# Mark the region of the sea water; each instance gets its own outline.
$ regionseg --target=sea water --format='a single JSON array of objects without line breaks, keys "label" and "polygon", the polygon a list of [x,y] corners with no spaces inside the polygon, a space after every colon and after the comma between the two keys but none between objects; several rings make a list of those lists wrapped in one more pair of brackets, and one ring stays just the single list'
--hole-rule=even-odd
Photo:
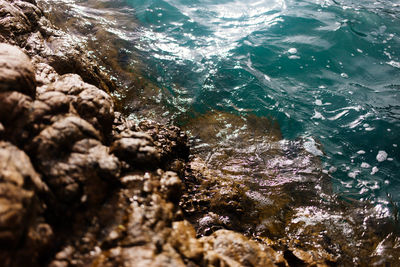
[{"label": "sea water", "polygon": [[134,8],[136,17],[140,23],[140,36],[136,48],[147,56],[147,67],[151,77],[159,86],[170,90],[165,102],[175,111],[166,114],[179,121],[184,114],[193,111],[203,113],[212,110],[255,114],[259,116],[267,116],[278,120],[284,139],[312,138],[322,145],[323,157],[325,171],[330,173],[336,192],[342,195],[372,202],[383,207],[382,212],[390,213],[390,206],[400,201],[400,66],[400,1],[388,1],[258,0],[203,0],[129,0],[128,4]]}]

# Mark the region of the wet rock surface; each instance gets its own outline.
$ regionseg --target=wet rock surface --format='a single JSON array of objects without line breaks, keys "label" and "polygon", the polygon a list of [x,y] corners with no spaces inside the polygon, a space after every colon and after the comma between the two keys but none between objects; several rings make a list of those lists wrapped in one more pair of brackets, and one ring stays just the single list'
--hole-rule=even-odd
[{"label": "wet rock surface", "polygon": [[[111,91],[115,89],[115,85],[109,78],[107,74],[102,71],[96,63],[96,60],[86,53],[83,46],[82,41],[54,27],[44,15],[42,10],[36,5],[36,1],[6,1],[2,0],[0,3],[0,41],[21,47],[32,57],[34,62],[46,63],[53,67],[59,74],[73,73],[77,73],[86,81],[106,91]],[[23,58],[20,58],[27,64],[30,63]]]},{"label": "wet rock surface", "polygon": [[[347,206],[333,208],[328,203],[338,200],[325,195],[327,203],[315,205],[330,188],[318,157],[309,152],[305,147],[318,148],[316,144],[302,140],[282,142],[279,128],[267,118],[245,117],[218,112],[203,115],[189,121],[186,127],[192,129],[190,145],[185,132],[178,127],[147,121],[136,122],[115,111],[115,104],[107,92],[115,88],[113,78],[108,76],[86,52],[81,39],[55,28],[34,1],[0,1],[0,117],[0,263],[7,266],[310,266],[387,264],[397,265],[399,256],[399,240],[395,234],[387,234],[383,229],[392,229],[388,223],[375,220],[367,207],[349,210],[345,216],[341,213]],[[365,236],[363,245],[353,243],[357,236]],[[88,24],[80,30],[92,31]]]}]

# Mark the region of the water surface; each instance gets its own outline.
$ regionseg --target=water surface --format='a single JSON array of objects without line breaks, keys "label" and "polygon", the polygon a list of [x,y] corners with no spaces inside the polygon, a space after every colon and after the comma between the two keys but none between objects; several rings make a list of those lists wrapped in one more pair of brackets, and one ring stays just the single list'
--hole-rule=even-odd
[{"label": "water surface", "polygon": [[[135,48],[150,56],[148,64],[149,77],[155,80],[159,86],[168,89],[169,94],[164,94],[165,101],[172,111],[166,115],[179,122],[186,119],[187,114],[204,113],[211,110],[222,110],[242,115],[250,114],[272,117],[278,121],[284,138],[311,137],[321,143],[326,171],[330,171],[337,192],[347,196],[371,201],[386,208],[390,200],[398,203],[400,199],[399,162],[400,120],[400,35],[400,1],[365,1],[361,4],[356,1],[218,1],[139,1],[129,0],[129,4],[135,8],[135,15],[142,25],[140,41]],[[383,208],[382,212],[391,212]]]}]

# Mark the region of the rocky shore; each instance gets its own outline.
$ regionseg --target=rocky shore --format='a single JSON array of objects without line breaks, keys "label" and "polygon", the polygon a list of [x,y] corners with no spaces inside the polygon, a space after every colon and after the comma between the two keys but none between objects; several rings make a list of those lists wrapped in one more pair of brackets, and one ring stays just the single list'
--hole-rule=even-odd
[{"label": "rocky shore", "polygon": [[[0,262],[2,266],[48,266],[52,267],[87,266],[333,266],[337,260],[336,252],[314,246],[306,250],[297,245],[294,237],[291,244],[279,244],[245,229],[253,222],[265,218],[277,210],[269,210],[264,214],[257,213],[257,208],[252,208],[251,200],[240,185],[219,179],[220,175],[210,171],[200,159],[191,155],[188,137],[179,127],[147,121],[136,123],[115,110],[115,104],[109,93],[117,89],[113,80],[85,50],[85,46],[79,39],[56,28],[46,17],[34,0],[0,0]],[[273,204],[274,208],[288,213],[286,207]]]},{"label": "rocky shore", "polygon": [[107,76],[83,50],[77,40],[52,26],[34,1],[0,1],[0,125],[0,260],[3,266],[246,266],[261,266],[288,265],[283,256],[265,245],[251,240],[234,231],[220,230],[207,237],[197,238],[195,229],[184,217],[179,205],[180,197],[184,189],[183,179],[189,155],[186,135],[177,127],[160,125],[147,121],[137,125],[114,110],[113,100],[107,93],[116,87]]}]

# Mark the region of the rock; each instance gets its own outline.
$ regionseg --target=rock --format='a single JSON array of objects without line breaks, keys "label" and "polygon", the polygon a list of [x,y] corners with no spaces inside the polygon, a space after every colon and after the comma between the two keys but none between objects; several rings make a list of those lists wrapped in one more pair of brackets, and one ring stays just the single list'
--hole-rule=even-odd
[{"label": "rock", "polygon": [[93,64],[94,58],[92,58],[85,53],[81,46],[82,46],[76,38],[68,35],[63,34],[61,35],[53,35],[45,40],[42,35],[39,35],[34,38],[28,39],[27,47],[29,47],[28,52],[33,55],[40,55],[44,62],[52,66],[60,75],[71,73],[75,73],[82,77],[83,80],[88,83],[96,86],[107,92],[113,91],[117,86],[109,79],[107,74],[102,71],[97,65]]},{"label": "rock", "polygon": [[19,92],[13,91],[9,91],[7,92],[0,92],[0,121],[3,125],[5,134],[8,138],[7,139],[15,143],[26,138],[29,133],[23,130],[28,124],[30,120],[30,115],[32,108],[33,103],[31,98]]},{"label": "rock", "polygon": [[97,88],[92,85],[85,83],[79,75],[75,74],[64,74],[66,75],[59,76],[56,82],[54,82],[38,88],[38,92],[39,94],[50,91],[57,91],[65,94],[66,95],[76,96],[86,89],[92,89],[94,88],[98,90]]},{"label": "rock", "polygon": [[84,90],[76,97],[72,103],[77,112],[80,116],[88,121],[95,127],[102,130],[101,132],[108,136],[111,132],[112,128],[112,124],[114,120],[114,105],[112,100],[110,96],[106,93],[93,86],[91,87],[87,85],[88,88]]},{"label": "rock", "polygon": [[185,162],[188,160],[189,154],[189,148],[186,133],[179,128],[175,126],[170,125],[168,126],[159,124],[151,121],[145,120],[140,123],[137,127],[138,130],[146,132],[147,134],[151,136],[155,145],[158,149],[160,153],[160,160],[165,164],[166,168],[170,168],[170,165],[176,160],[174,159],[179,159]]},{"label": "rock", "polygon": [[118,159],[109,153],[109,149],[102,144],[99,140],[101,140],[99,133],[86,121],[77,117],[72,116],[68,116],[57,121],[50,126],[44,129],[38,136],[33,139],[32,152],[39,168],[46,178],[46,180],[60,202],[65,203],[75,203],[74,206],[80,206],[82,201],[91,204],[98,203],[103,200],[108,190],[109,183],[117,183],[120,171],[120,164]]},{"label": "rock", "polygon": [[168,171],[163,174],[160,180],[161,187],[160,192],[164,194],[168,200],[169,200],[175,203],[178,203],[181,197],[183,190],[183,185],[181,180],[175,172]]},{"label": "rock", "polygon": [[59,77],[58,73],[49,65],[45,63],[40,63],[40,62],[35,64],[35,71],[36,69],[35,75],[38,87],[39,86],[43,86],[56,81]]},{"label": "rock", "polygon": [[[24,233],[31,227],[37,213],[41,210],[40,203],[35,200],[35,193],[46,193],[48,190],[47,186],[42,182],[39,176],[35,171],[32,166],[28,156],[17,148],[9,143],[0,141],[0,230],[0,246],[7,249],[14,249],[20,243]],[[37,233],[33,228],[30,232]]]},{"label": "rock", "polygon": [[30,0],[26,1],[15,1],[15,6],[19,8],[26,17],[28,19],[29,23],[32,28],[30,29],[35,29],[38,25],[38,23],[40,19],[43,15],[40,9],[36,6],[36,2],[34,0],[28,1]]},{"label": "rock", "polygon": [[81,118],[73,116],[68,116],[61,118],[48,127],[41,131],[39,135],[34,138],[32,142],[32,150],[37,161],[44,162],[53,160],[61,157],[70,152],[74,144],[79,141],[84,139],[91,138],[101,140],[99,132],[90,124]]},{"label": "rock", "polygon": [[96,59],[84,52],[84,41],[76,37],[67,34],[55,28],[43,14],[34,1],[8,1],[0,0],[0,42],[5,42],[25,48],[29,55],[36,58],[37,63],[46,63],[53,67],[59,74],[73,73],[77,73],[82,76],[85,81],[95,85],[106,91],[113,91],[116,87],[115,83],[108,77],[108,75],[95,64]]},{"label": "rock", "polygon": [[[11,91],[17,91],[22,93],[35,99],[35,94],[36,82],[34,69],[32,65],[28,56],[15,46],[8,45],[3,43],[4,44],[0,44],[0,92]],[[2,25],[1,20],[0,25]]]},{"label": "rock", "polygon": [[294,248],[292,251],[293,255],[303,262],[303,264],[308,264],[308,266],[311,266],[326,267],[330,266],[336,262],[336,258],[329,254],[330,253],[323,252],[323,253],[310,250],[308,251],[304,251],[300,249]]},{"label": "rock", "polygon": [[0,141],[2,137],[3,139],[3,137],[5,130],[5,129],[2,123],[0,121]]},{"label": "rock", "polygon": [[[127,155],[123,155],[117,150],[129,151],[123,149],[124,146],[130,146],[135,151],[138,144],[147,148],[145,149],[150,149],[147,156],[143,157],[153,162],[152,167],[155,168],[160,167],[164,169],[169,169],[173,168],[174,171],[183,174],[183,164],[188,160],[189,152],[189,148],[186,134],[177,127],[173,126],[164,127],[164,126],[155,122],[146,120],[139,123],[138,125],[132,121],[121,118],[120,114],[117,114],[114,124],[113,133],[115,141],[112,147],[121,158],[130,157]],[[121,140],[125,138],[132,138],[137,140],[135,141]]]},{"label": "rock", "polygon": [[154,169],[158,167],[159,157],[158,151],[152,145],[151,140],[145,137],[143,138],[139,136],[136,138],[122,138],[115,141],[114,142],[111,147],[111,152],[116,155],[120,159],[125,161],[129,164],[134,168],[150,168]]},{"label": "rock", "polygon": [[[309,212],[302,215],[301,210],[314,200],[316,185],[321,186],[320,161],[306,153],[300,141],[281,141],[280,128],[266,118],[251,116],[245,118],[221,112],[209,113],[194,119],[188,125],[196,136],[214,145],[206,151],[193,140],[192,148],[199,157],[190,157],[187,135],[178,127],[159,124],[148,120],[137,123],[114,111],[114,103],[106,91],[114,89],[116,85],[88,53],[83,39],[63,32],[53,26],[33,0],[25,1],[0,1],[0,41],[18,45],[32,57],[32,62],[20,48],[0,43],[0,263],[5,266],[176,266],[286,266],[339,264],[364,262],[356,258],[335,262],[341,249],[347,253],[356,247],[348,241],[356,240],[355,236],[370,235],[365,229],[378,229],[377,225],[369,224],[369,213],[357,212],[362,217],[361,232],[345,231],[343,239],[333,239],[341,229],[337,220],[341,215],[330,209],[326,222],[303,224],[316,216]],[[382,262],[382,254],[398,255],[399,239],[391,235],[382,241],[373,236],[365,240],[377,245],[372,254],[374,264]],[[243,149],[242,143],[255,144],[251,149]],[[140,89],[151,91],[154,85],[148,84]],[[371,255],[364,251],[360,254],[368,261]],[[100,30],[83,25],[89,31]],[[258,177],[249,177],[249,173],[256,173]],[[141,102],[137,100],[133,106],[138,107]],[[234,136],[230,131],[240,129]],[[392,256],[394,266],[398,257]],[[223,143],[227,136],[231,136],[227,143]],[[300,208],[293,211],[294,203]]]},{"label": "rock", "polygon": [[203,243],[196,239],[196,232],[192,225],[187,221],[179,221],[172,224],[172,231],[169,242],[178,252],[186,258],[193,260],[198,262],[201,261],[204,253],[203,248]]},{"label": "rock", "polygon": [[41,107],[44,111],[42,115],[60,113],[60,107],[63,107],[62,111],[65,113],[68,112],[73,113],[90,122],[95,128],[99,129],[99,133],[105,138],[111,134],[112,126],[114,119],[114,105],[112,99],[108,94],[92,85],[85,83],[77,74],[67,74],[62,76],[58,76],[56,81],[45,85],[38,88],[38,100],[42,101],[48,106],[47,111],[45,107]]},{"label": "rock", "polygon": [[278,254],[272,249],[254,241],[248,239],[242,235],[229,230],[220,230],[210,235],[212,236],[202,237],[200,240],[203,244],[205,252],[205,262],[206,266],[231,266],[229,267],[240,266],[289,266],[283,256]]},{"label": "rock", "polygon": [[69,112],[70,108],[70,98],[62,92],[52,91],[48,91],[43,93],[38,96],[36,101],[34,102],[33,115],[34,120],[44,120],[43,116],[47,115],[51,115],[64,114]]},{"label": "rock", "polygon": [[29,19],[24,13],[16,4],[9,1],[0,1],[0,31],[4,37],[8,40],[13,41],[17,40],[20,35],[28,33],[32,30],[32,26]]}]

